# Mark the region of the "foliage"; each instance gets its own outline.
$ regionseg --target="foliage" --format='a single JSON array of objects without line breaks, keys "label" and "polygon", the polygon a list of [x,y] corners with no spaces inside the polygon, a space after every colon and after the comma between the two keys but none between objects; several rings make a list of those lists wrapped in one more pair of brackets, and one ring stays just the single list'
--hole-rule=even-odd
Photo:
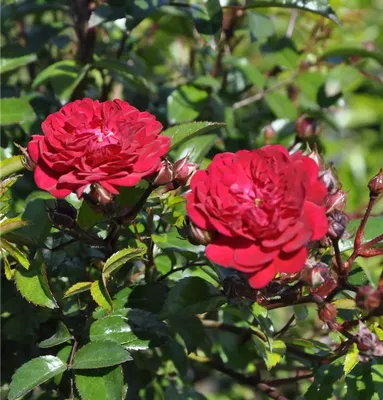
[{"label": "foliage", "polygon": [[[304,398],[378,399],[382,396],[383,355],[382,196],[373,196],[366,185],[379,170],[383,156],[383,7],[378,1],[348,0],[264,0],[105,1],[5,0],[1,12],[1,159],[0,212],[2,280],[2,355],[1,398],[110,400],[127,399],[195,399]],[[334,163],[343,192],[348,192],[346,209],[350,222],[341,240],[330,236],[311,247],[311,256],[321,263],[316,276],[279,276],[261,291],[250,288],[240,274],[211,263],[204,255],[205,246],[183,239],[178,229],[185,224],[185,187],[156,187],[144,180],[132,188],[122,188],[114,203],[128,214],[121,221],[104,208],[70,194],[65,201],[76,209],[75,229],[65,229],[53,220],[59,203],[49,194],[38,190],[23,150],[33,134],[40,133],[43,120],[68,102],[88,97],[102,101],[118,98],[155,115],[164,127],[163,134],[173,139],[168,157],[172,163],[186,156],[201,168],[207,167],[215,154],[279,143],[292,150],[317,147],[326,160]],[[323,267],[329,274],[322,279]]]}]

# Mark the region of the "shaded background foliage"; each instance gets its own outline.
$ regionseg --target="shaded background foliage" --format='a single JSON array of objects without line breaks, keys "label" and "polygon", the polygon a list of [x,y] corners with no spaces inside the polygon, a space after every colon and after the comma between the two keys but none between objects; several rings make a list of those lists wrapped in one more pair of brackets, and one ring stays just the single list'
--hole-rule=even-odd
[{"label": "shaded background foliage", "polygon": [[[366,184],[383,162],[383,7],[379,1],[355,0],[312,1],[191,1],[171,2],[163,0],[112,1],[4,1],[1,16],[1,157],[6,158],[19,152],[14,143],[26,145],[32,133],[41,133],[40,124],[47,116],[69,101],[85,97],[102,100],[121,98],[138,108],[152,112],[166,128],[189,121],[210,121],[223,124],[205,127],[203,133],[179,144],[169,154],[175,160],[187,154],[204,168],[217,152],[256,148],[269,143],[317,145],[328,161],[334,161],[344,190],[349,191],[347,210],[354,219],[361,216],[368,201]],[[225,300],[217,289],[223,274],[200,260],[201,249],[179,239],[175,226],[167,233],[162,224],[181,225],[184,212],[182,198],[169,196],[164,199],[154,196],[149,204],[158,226],[151,239],[161,251],[154,259],[160,285],[124,287],[134,282],[141,265],[118,271],[109,288],[116,313],[105,325],[121,323],[120,309],[125,309],[137,332],[132,337],[134,349],[167,343],[158,349],[134,353],[135,363],[123,363],[125,382],[129,386],[127,398],[165,399],[251,399],[255,393],[245,383],[215,372],[186,358],[185,346],[189,353],[199,346],[209,355],[216,355],[232,368],[256,374],[264,369],[259,362],[265,361],[270,378],[282,379],[289,376],[288,371],[310,371],[317,366],[314,383],[305,380],[282,387],[287,398],[329,398],[333,395],[346,398],[380,398],[383,370],[378,362],[358,364],[343,381],[343,359],[332,364],[319,366],[315,361],[285,354],[288,341],[274,340],[274,352],[255,338],[252,346],[232,332],[203,326],[195,314],[209,312],[210,319],[242,327],[255,316],[264,331],[272,325],[277,333],[295,313],[297,323],[291,330],[291,337],[301,337],[298,347],[319,357],[330,352],[329,344],[340,340],[336,333],[323,332],[316,315],[316,306],[298,306],[271,311],[268,317],[245,301],[235,301],[224,309],[216,310]],[[32,302],[48,308],[38,307],[24,300],[2,273],[2,396],[6,396],[11,377],[15,370],[31,358],[52,353],[35,345],[55,333],[58,321],[64,321],[71,331],[76,331],[93,311],[94,322],[89,329],[91,339],[105,334],[104,311],[93,303],[87,293],[63,298],[64,291],[78,282],[97,281],[100,272],[89,263],[99,256],[99,250],[78,242],[51,252],[68,238],[52,228],[45,207],[55,207],[52,198],[38,190],[29,171],[12,186],[8,212],[36,222],[13,233],[15,242],[31,249],[32,264],[39,268],[44,260],[52,291],[63,310],[56,309],[55,299],[43,292]],[[79,374],[77,385],[83,398],[115,398],[105,382],[123,382],[118,367],[108,367],[109,378]],[[65,398],[70,391],[68,380],[57,377],[28,396],[35,399]],[[383,260],[378,258],[358,260],[355,285],[368,280],[377,286]],[[147,234],[149,222],[147,213],[120,239],[120,247],[136,246],[136,234]],[[79,210],[78,224],[88,229],[101,219],[84,203]],[[121,192],[119,202],[134,204],[140,193],[140,187]],[[69,357],[68,335],[64,329],[58,351],[64,361]],[[96,388],[101,379],[109,394],[81,393],[92,381]],[[183,277],[190,277],[184,284],[200,297],[187,296],[176,284]],[[341,319],[352,319],[355,310],[343,301]],[[16,282],[21,292],[29,274],[19,269]],[[166,276],[173,268],[184,267],[186,262],[189,268]],[[102,220],[97,229],[101,235],[107,226]],[[383,209],[381,201],[373,211],[379,215]],[[71,204],[81,207],[76,198],[70,198]],[[371,229],[380,234],[377,222]],[[195,306],[185,312],[188,301]],[[203,282],[192,280],[192,276],[202,278]],[[302,8],[286,8],[284,3]],[[42,272],[37,279],[46,280]]]}]

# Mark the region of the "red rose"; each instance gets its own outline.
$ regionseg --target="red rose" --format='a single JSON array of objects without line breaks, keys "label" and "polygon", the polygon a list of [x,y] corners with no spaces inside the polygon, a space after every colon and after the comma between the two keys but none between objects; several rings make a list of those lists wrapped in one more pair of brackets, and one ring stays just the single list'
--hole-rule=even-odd
[{"label": "red rose", "polygon": [[87,185],[97,182],[112,194],[118,194],[118,186],[134,186],[144,177],[156,172],[161,167],[161,157],[169,151],[170,138],[158,135],[163,127],[149,112],[141,112],[126,102],[119,100],[101,102],[87,98],[67,104],[56,113],[50,114],[42,124],[42,129],[45,136],[33,135],[28,147],[28,151],[33,161],[37,164],[34,173],[35,180],[38,186],[58,198],[62,198],[75,191],[80,198]]},{"label": "red rose", "polygon": [[299,152],[290,156],[286,149],[278,144],[251,151],[243,150],[236,153],[224,153],[216,155],[206,171],[199,170],[193,177],[191,183],[191,192],[187,197],[187,211],[192,221],[200,228],[218,233],[207,247],[206,254],[210,260],[225,267],[231,267],[247,274],[251,287],[260,288],[268,284],[278,272],[293,273],[300,271],[304,267],[308,252],[305,245],[311,240],[318,240],[327,233],[327,220],[323,202],[327,191],[323,183],[318,180],[318,166],[313,160]]}]

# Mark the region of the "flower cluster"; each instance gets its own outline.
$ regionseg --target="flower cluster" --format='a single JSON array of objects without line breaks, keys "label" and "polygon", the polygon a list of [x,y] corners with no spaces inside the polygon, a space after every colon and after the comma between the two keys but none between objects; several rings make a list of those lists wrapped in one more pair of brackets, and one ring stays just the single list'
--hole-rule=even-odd
[{"label": "flower cluster", "polygon": [[47,118],[42,125],[43,135],[34,135],[28,146],[29,157],[35,166],[34,174],[37,185],[59,199],[75,191],[80,199],[87,187],[102,189],[111,199],[120,186],[134,186],[143,178],[149,179],[155,187],[172,182],[176,185],[191,185],[191,190],[187,195],[187,212],[192,224],[193,232],[208,237],[206,255],[212,261],[224,267],[231,267],[246,274],[251,286],[255,288],[265,287],[278,273],[296,273],[302,269],[308,256],[309,241],[320,240],[328,231],[325,202],[327,187],[318,177],[319,169],[315,161],[299,152],[292,155],[281,145],[272,145],[251,151],[243,150],[236,153],[224,153],[216,155],[207,169],[196,171],[198,166],[189,162],[187,157],[172,164],[164,157],[169,150],[170,138],[160,134],[162,126],[151,114],[139,111],[124,101],[118,100],[102,102],[85,99],[68,104]]}]

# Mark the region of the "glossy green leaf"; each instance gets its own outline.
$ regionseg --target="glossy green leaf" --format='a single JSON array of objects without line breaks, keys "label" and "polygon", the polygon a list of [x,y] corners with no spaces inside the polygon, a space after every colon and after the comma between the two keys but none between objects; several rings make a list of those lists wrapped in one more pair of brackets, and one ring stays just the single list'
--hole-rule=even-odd
[{"label": "glossy green leaf", "polygon": [[194,351],[202,344],[206,337],[205,331],[201,321],[197,316],[191,315],[184,316],[183,314],[178,316],[171,316],[169,319],[169,323],[172,328],[180,335],[185,343],[187,349],[189,353]]},{"label": "glossy green leaf", "polygon": [[112,300],[111,299],[108,291],[102,279],[99,279],[99,280],[92,282],[90,289],[91,295],[94,301],[100,306],[106,310],[111,311],[113,308]]},{"label": "glossy green leaf", "polygon": [[162,313],[166,316],[177,315],[197,314],[215,310],[226,303],[226,298],[221,293],[221,292],[209,283],[202,279],[197,277],[189,277],[178,281],[170,291],[165,303]]},{"label": "glossy green leaf", "polygon": [[98,370],[76,371],[75,377],[75,381],[77,389],[80,394],[82,400],[121,400],[123,397],[123,376],[122,367],[119,365],[115,367],[105,368]]},{"label": "glossy green leaf", "polygon": [[109,257],[104,266],[102,272],[105,277],[107,277],[116,272],[126,263],[130,261],[134,261],[142,258],[145,253],[145,249],[141,248],[133,248],[129,247],[121,250]]},{"label": "glossy green leaf", "polygon": [[21,264],[21,266],[28,270],[30,266],[30,263],[28,259],[27,255],[24,254],[22,250],[21,250],[16,246],[5,239],[1,237],[0,242],[0,247],[4,250],[10,255],[19,263]]},{"label": "glossy green leaf", "polygon": [[121,346],[115,343],[109,342],[92,342],[87,344],[75,353],[74,359],[71,368],[76,369],[92,369],[109,367],[123,363],[132,359],[129,353]]},{"label": "glossy green leaf", "polygon": [[[63,363],[67,364],[70,362],[71,352],[72,354],[73,345],[66,345],[60,349],[57,353],[56,357],[58,357]],[[53,380],[56,385],[59,385],[62,380],[64,375],[66,371],[63,372],[55,376]]]},{"label": "glossy green leaf", "polygon": [[[15,124],[20,124],[28,122],[33,122],[35,119],[35,115],[34,111],[29,102],[27,98],[2,98],[0,106],[0,125],[3,126]],[[3,172],[0,177],[6,176]],[[17,172],[21,170],[21,167],[20,169],[12,172]],[[21,156],[15,156],[19,158]]]},{"label": "glossy green leaf", "polygon": [[246,58],[230,57],[224,59],[224,64],[227,64],[241,71],[246,76],[247,80],[257,88],[262,89],[266,81],[266,79],[262,72],[253,64]]},{"label": "glossy green leaf", "polygon": [[[373,239],[380,235],[382,232],[383,221],[383,217],[379,216],[376,216],[368,218],[364,231],[364,235],[362,243],[364,243]],[[354,241],[356,232],[361,222],[360,218],[355,220],[351,220],[348,224],[346,230],[350,234],[350,238],[344,239],[339,240],[339,246],[341,253],[348,250],[353,249],[354,245]]]},{"label": "glossy green leaf", "polygon": [[168,121],[172,124],[176,124],[195,120],[199,115],[208,100],[208,92],[188,84],[179,87],[171,93],[167,100],[167,111]]},{"label": "glossy green leaf", "polygon": [[270,93],[265,96],[265,100],[268,105],[273,113],[274,113],[276,117],[285,119],[294,120],[297,118],[298,114],[297,110],[293,104],[287,96],[279,93],[273,92],[275,93]]},{"label": "glossy green leaf", "polygon": [[16,286],[22,296],[28,301],[33,303],[33,304],[53,309],[58,307],[57,303],[50,289],[41,252],[38,252],[28,271],[22,267],[17,267],[15,271],[15,280]]},{"label": "glossy green leaf", "polygon": [[2,256],[1,259],[3,260],[4,268],[4,272],[7,280],[11,280],[13,277],[14,271],[11,267],[9,261],[7,257],[7,255],[2,252],[0,252],[1,256]]},{"label": "glossy green leaf", "polygon": [[35,61],[36,61],[37,57],[35,53],[31,53],[31,54],[24,55],[19,57],[9,58],[1,58],[0,61],[0,73],[2,74],[8,72],[26,65]]},{"label": "glossy green leaf", "polygon": [[339,23],[338,19],[328,0],[268,0],[250,0],[246,2],[246,8],[269,7],[295,8],[310,12],[315,13],[328,18],[334,22]]},{"label": "glossy green leaf", "polygon": [[270,16],[262,14],[252,11],[248,10],[246,13],[247,23],[250,31],[251,39],[254,40],[261,41],[273,35],[275,30],[272,19]]},{"label": "glossy green leaf", "polygon": [[92,342],[103,341],[110,341],[122,345],[129,350],[146,350],[149,346],[149,341],[139,338],[132,332],[132,328],[130,327],[128,318],[120,316],[107,316],[98,320],[91,325],[90,330],[90,338]]},{"label": "glossy green leaf", "polygon": [[383,365],[379,359],[379,363],[375,361],[371,367],[371,374],[373,382],[373,385],[375,393],[377,394],[379,399],[381,399],[383,395]]},{"label": "glossy green leaf", "polygon": [[60,321],[59,321],[57,330],[55,334],[51,337],[39,343],[38,346],[41,348],[49,348],[67,342],[67,341],[72,339],[72,336],[65,325],[65,324]]},{"label": "glossy green leaf", "polygon": [[[7,200],[5,196],[9,190],[17,181],[22,175],[16,175],[14,176],[8,177],[1,180],[0,185],[0,198],[1,202],[3,202]],[[0,163],[0,170],[4,170],[2,169],[5,168],[7,163],[6,164],[5,160],[1,160]],[[21,163],[21,159],[17,160],[17,164]]]},{"label": "glossy green leaf", "polygon": [[58,358],[50,355],[35,358],[21,366],[15,373],[12,378],[12,381],[10,385],[8,396],[8,400],[15,400],[23,396],[34,388],[40,385],[56,375],[62,373],[67,369],[67,365]]},{"label": "glossy green leaf", "polygon": [[199,122],[194,122],[177,125],[170,128],[160,133],[171,138],[171,145],[170,150],[171,150],[184,143],[188,140],[198,135],[205,134],[214,130],[219,129],[226,125],[223,123],[215,123],[211,122],[197,121]]},{"label": "glossy green leaf", "polygon": [[68,102],[75,89],[85,76],[89,68],[89,66],[80,67],[74,60],[64,60],[50,65],[38,74],[32,84],[32,88],[36,89],[40,86],[49,82],[52,86],[58,97],[60,98],[61,102]]},{"label": "glossy green leaf", "polygon": [[222,25],[222,9],[219,0],[196,0],[192,2],[190,9],[192,17],[195,24],[196,30],[200,33],[206,35],[213,35],[219,33],[221,29]]},{"label": "glossy green leaf", "polygon": [[90,290],[92,285],[92,282],[78,282],[72,286],[64,293],[64,297],[67,297],[84,292]]}]

